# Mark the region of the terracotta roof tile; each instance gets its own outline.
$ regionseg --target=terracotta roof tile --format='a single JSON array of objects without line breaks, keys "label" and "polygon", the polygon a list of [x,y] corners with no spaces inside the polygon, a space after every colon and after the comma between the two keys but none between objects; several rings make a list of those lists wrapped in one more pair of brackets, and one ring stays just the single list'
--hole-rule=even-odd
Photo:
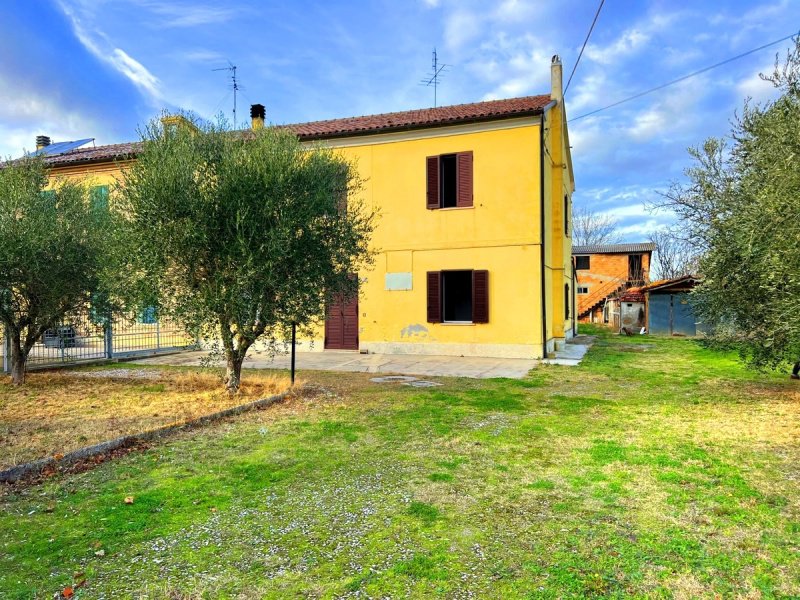
[{"label": "terracotta roof tile", "polygon": [[123,160],[128,158],[132,158],[141,150],[141,142],[131,142],[129,143],[124,143],[85,148],[81,148],[57,155],[44,157],[44,163],[50,165],[57,165],[74,163],[115,160]]},{"label": "terracotta roof tile", "polygon": [[[541,114],[551,100],[549,94],[508,99],[381,114],[281,125],[296,132],[301,140],[306,141],[416,129]],[[141,142],[117,144],[78,149],[59,155],[47,157],[44,161],[50,165],[65,165],[77,163],[119,160],[134,157],[141,149]]]},{"label": "terracotta roof tile", "polygon": [[322,139],[331,137],[355,135],[396,130],[410,129],[519,116],[541,113],[550,100],[549,94],[508,99],[381,114],[286,125],[297,133],[301,139]]}]

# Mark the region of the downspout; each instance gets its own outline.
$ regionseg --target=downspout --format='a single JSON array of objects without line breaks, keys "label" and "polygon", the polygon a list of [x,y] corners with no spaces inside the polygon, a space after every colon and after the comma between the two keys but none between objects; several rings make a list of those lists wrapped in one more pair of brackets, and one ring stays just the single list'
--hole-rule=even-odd
[{"label": "downspout", "polygon": [[573,307],[574,307],[573,314],[573,336],[578,336],[578,320],[577,297],[577,281],[575,265],[575,258],[573,255],[571,258],[571,262],[572,274],[571,272],[572,285]]},{"label": "downspout", "polygon": [[541,117],[540,136],[540,246],[541,292],[542,316],[542,338],[543,350],[542,357],[547,359],[547,321],[546,288],[545,261],[545,159],[545,142],[544,138],[545,118],[545,113],[543,112]]}]

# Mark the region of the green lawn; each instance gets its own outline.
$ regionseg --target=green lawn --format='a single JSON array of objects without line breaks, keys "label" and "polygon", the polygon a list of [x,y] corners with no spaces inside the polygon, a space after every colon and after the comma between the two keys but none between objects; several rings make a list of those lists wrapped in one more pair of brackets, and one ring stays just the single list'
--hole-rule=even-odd
[{"label": "green lawn", "polygon": [[800,386],[783,375],[760,375],[743,369],[733,357],[708,350],[689,340],[602,336],[581,367],[543,367],[523,380],[442,379],[443,387],[423,389],[370,383],[366,374],[304,374],[319,390],[281,406],[189,433],[82,474],[63,477],[0,497],[0,598],[52,598],[55,592],[86,579],[75,598],[483,597],[487,598],[608,597],[799,597],[800,586]]}]

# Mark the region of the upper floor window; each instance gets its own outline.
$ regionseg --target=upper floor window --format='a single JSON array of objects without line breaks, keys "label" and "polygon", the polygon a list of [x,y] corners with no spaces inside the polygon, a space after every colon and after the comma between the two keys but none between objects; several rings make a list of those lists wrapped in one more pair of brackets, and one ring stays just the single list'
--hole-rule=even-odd
[{"label": "upper floor window", "polygon": [[587,256],[575,256],[575,266],[576,270],[590,270],[590,258],[587,254]]},{"label": "upper floor window", "polygon": [[564,230],[565,236],[569,237],[570,233],[569,225],[570,205],[569,201],[569,197],[566,193],[564,196]]},{"label": "upper floor window", "polygon": [[426,208],[433,209],[463,207],[473,207],[473,155],[471,151],[426,157]]}]

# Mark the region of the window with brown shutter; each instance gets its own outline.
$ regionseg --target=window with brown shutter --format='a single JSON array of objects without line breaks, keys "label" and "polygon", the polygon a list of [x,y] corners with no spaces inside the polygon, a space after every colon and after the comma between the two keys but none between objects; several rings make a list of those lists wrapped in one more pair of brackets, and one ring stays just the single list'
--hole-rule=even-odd
[{"label": "window with brown shutter", "polygon": [[426,158],[427,204],[427,209],[435,209],[440,207],[440,195],[439,172],[440,156],[432,156]]},{"label": "window with brown shutter", "polygon": [[467,207],[473,207],[473,155],[471,151],[426,157],[426,207],[429,209]]},{"label": "window with brown shutter", "polygon": [[489,294],[488,283],[488,271],[484,270],[473,271],[473,292],[472,321],[475,323],[488,323],[489,319],[489,313],[488,298]]},{"label": "window with brown shutter", "polygon": [[457,154],[457,199],[456,206],[461,207],[469,207],[473,206],[473,156],[471,151],[469,152],[462,152]]},{"label": "window with brown shutter", "polygon": [[489,318],[488,297],[488,271],[482,270],[454,270],[456,271],[427,272],[427,307],[428,323],[488,323]]},{"label": "window with brown shutter", "polygon": [[427,272],[427,322],[432,323],[439,323],[442,321],[441,276],[441,272]]}]

